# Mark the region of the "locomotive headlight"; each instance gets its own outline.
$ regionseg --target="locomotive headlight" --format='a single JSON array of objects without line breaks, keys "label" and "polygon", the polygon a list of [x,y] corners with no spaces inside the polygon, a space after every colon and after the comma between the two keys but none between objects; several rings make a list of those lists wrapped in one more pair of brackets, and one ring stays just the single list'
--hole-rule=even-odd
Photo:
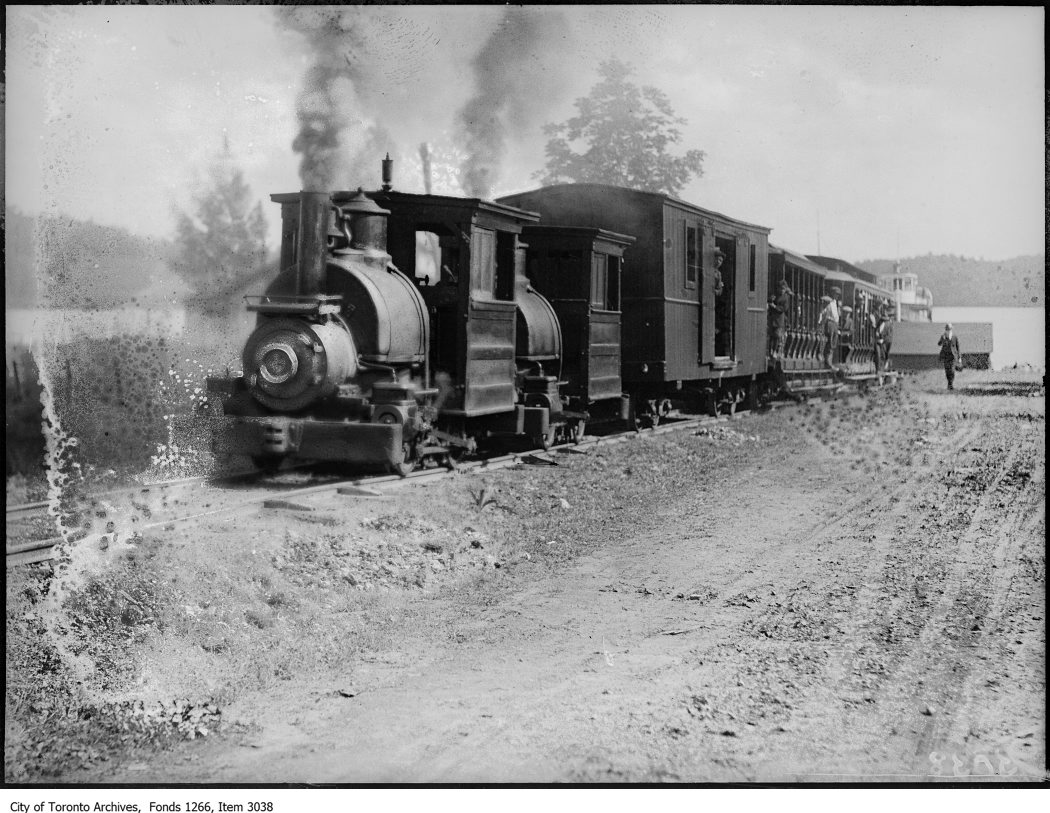
[{"label": "locomotive headlight", "polygon": [[340,321],[314,322],[297,318],[273,317],[261,321],[246,343],[243,355],[244,369],[249,376],[249,386],[254,399],[268,408],[285,412],[300,410],[332,394],[357,371],[357,354],[353,339],[345,324]]},{"label": "locomotive headlight", "polygon": [[283,343],[270,343],[261,348],[261,362],[259,368],[259,373],[264,380],[272,384],[277,384],[285,382],[294,376],[298,370],[299,364],[297,356],[292,347]]}]

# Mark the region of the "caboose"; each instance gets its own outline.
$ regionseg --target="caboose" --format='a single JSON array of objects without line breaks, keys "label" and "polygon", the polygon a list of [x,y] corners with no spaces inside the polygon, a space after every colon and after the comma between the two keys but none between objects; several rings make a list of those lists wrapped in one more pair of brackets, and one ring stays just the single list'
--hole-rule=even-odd
[{"label": "caboose", "polygon": [[539,212],[544,221],[569,226],[600,228],[637,237],[622,283],[623,333],[623,379],[638,417],[654,424],[678,403],[691,410],[731,408],[745,399],[754,405],[766,373],[768,228],[741,221],[662,194],[595,184],[568,184],[551,186],[500,198],[503,203]]}]

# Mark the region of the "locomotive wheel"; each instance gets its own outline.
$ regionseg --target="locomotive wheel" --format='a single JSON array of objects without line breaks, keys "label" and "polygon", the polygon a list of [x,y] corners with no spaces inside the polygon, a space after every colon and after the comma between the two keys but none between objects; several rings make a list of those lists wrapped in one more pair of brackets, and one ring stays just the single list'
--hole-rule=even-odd
[{"label": "locomotive wheel", "polygon": [[585,421],[579,421],[571,428],[571,442],[577,445],[581,443],[585,435],[586,423]]},{"label": "locomotive wheel", "polygon": [[251,457],[252,462],[258,470],[266,474],[275,474],[279,470],[282,458],[276,457],[255,455]]},{"label": "locomotive wheel", "polygon": [[459,463],[464,454],[463,448],[453,447],[443,457],[444,464],[450,471],[454,471],[458,469]]},{"label": "locomotive wheel", "polygon": [[403,443],[403,458],[402,462],[395,464],[391,464],[392,471],[402,477],[407,477],[411,472],[415,470],[417,464],[411,444]]},{"label": "locomotive wheel", "polygon": [[546,433],[540,436],[535,437],[533,440],[546,451],[550,449],[554,445],[557,431],[557,426],[550,426]]}]

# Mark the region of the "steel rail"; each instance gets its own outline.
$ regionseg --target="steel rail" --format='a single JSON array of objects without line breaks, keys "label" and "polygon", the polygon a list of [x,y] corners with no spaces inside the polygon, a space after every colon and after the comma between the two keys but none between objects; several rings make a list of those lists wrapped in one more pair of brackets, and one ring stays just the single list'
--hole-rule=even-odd
[{"label": "steel rail", "polygon": [[[619,443],[636,436],[660,435],[717,422],[719,418],[705,416],[677,420],[651,428],[639,430],[630,429],[608,435],[586,437],[577,443],[571,442],[552,446],[549,450],[533,449],[501,455],[496,457],[462,462],[451,468],[419,469],[404,476],[389,474],[357,477],[280,492],[279,499],[285,500],[352,487],[365,488],[380,485],[396,488],[424,480],[436,480],[462,472],[498,470],[518,464],[526,458],[571,449],[583,449]],[[52,537],[46,539],[25,541],[7,547],[7,568],[53,559],[55,546],[65,541],[63,537]],[[271,493],[255,495],[250,498],[212,509],[168,518],[136,527],[136,533],[205,517],[232,513],[278,498]],[[739,410],[736,414],[722,419],[733,419],[749,414],[747,410]],[[194,482],[197,478],[192,478],[181,482]]]}]

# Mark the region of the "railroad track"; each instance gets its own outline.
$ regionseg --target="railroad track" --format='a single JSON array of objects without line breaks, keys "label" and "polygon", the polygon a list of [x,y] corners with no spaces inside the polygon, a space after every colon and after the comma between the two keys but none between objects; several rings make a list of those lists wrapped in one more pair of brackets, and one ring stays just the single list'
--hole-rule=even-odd
[{"label": "railroad track", "polygon": [[[404,477],[394,474],[387,474],[336,479],[324,483],[284,489],[270,480],[264,489],[236,499],[237,492],[216,490],[215,495],[234,496],[233,501],[220,505],[205,504],[202,510],[184,511],[148,522],[136,524],[135,531],[139,532],[161,528],[196,519],[239,511],[268,502],[285,502],[313,494],[343,490],[350,495],[358,493],[366,497],[376,485],[396,488],[407,484],[439,479],[458,472],[471,471],[488,471],[508,467],[538,456],[542,459],[556,452],[570,453],[594,447],[622,442],[635,435],[661,435],[746,416],[749,411],[739,410],[731,418],[686,417],[638,431],[629,430],[596,437],[590,435],[579,442],[556,445],[548,451],[533,449],[459,463],[454,469],[441,468],[419,469]],[[62,536],[43,539],[28,540],[6,545],[7,568],[46,561],[54,557],[54,547],[63,541]],[[145,490],[157,490],[180,486],[211,485],[228,481],[203,478],[188,478],[180,480],[112,491],[92,497],[126,495],[130,498],[139,495]],[[8,511],[8,523],[12,521],[12,515],[19,516],[46,511],[48,502],[12,506]]]},{"label": "railroad track", "polygon": [[[638,435],[660,435],[719,422],[740,419],[750,414],[750,410],[739,408],[727,416],[669,416],[656,426],[640,430],[630,429],[599,436],[589,436],[577,443],[558,444],[549,450],[533,449],[460,463],[452,469],[438,468],[417,470],[404,477],[394,474],[359,476],[303,487],[278,490],[281,484],[270,480],[265,491],[215,508],[206,503],[203,510],[195,510],[136,525],[135,532],[157,529],[200,518],[234,512],[279,499],[285,501],[308,495],[343,489],[365,489],[359,493],[367,495],[367,489],[381,485],[392,487],[445,477],[455,472],[477,470],[492,470],[512,466],[528,458],[568,450],[583,450],[593,446],[616,444]],[[183,486],[214,485],[265,476],[253,470],[248,472],[240,472],[220,478],[198,477],[154,483],[149,485],[111,490],[89,497],[94,500],[123,495],[129,498],[141,495],[145,491],[156,491]],[[54,547],[65,540],[61,536],[29,540],[6,545],[7,568],[47,561],[54,557]],[[12,519],[46,512],[49,502],[39,502],[13,506],[8,511],[8,538]],[[797,402],[785,401],[766,405],[765,410],[796,406]],[[276,477],[308,466],[303,464],[282,470]],[[824,399],[818,395],[803,400],[817,404]],[[827,392],[828,397],[838,397],[838,390]]]},{"label": "railroad track", "polygon": [[[154,482],[152,483],[118,487],[97,492],[87,496],[91,500],[99,500],[123,497],[128,498],[136,496],[148,491],[159,491],[197,485],[217,485],[255,478],[260,474],[256,469],[228,473],[220,476],[208,475]],[[33,517],[46,515],[51,502],[46,500],[6,506],[6,519],[8,524]],[[306,466],[300,465],[291,467],[283,471],[292,471]]]}]

